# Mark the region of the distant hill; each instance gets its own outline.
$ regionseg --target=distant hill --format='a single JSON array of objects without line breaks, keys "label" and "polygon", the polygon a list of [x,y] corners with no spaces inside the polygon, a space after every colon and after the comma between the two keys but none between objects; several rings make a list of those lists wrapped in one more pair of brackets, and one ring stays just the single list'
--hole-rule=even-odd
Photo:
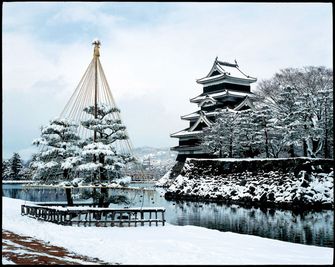
[{"label": "distant hill", "polygon": [[154,166],[161,165],[169,165],[174,164],[175,161],[177,156],[177,152],[171,151],[169,147],[159,148],[158,148],[146,146],[144,147],[140,147],[133,149],[133,151],[136,157],[145,165],[150,165]]},{"label": "distant hill", "polygon": [[146,147],[139,147],[132,150],[134,154],[142,165],[143,169],[147,171],[153,175],[155,179],[159,179],[174,166],[176,162],[177,152],[171,151],[170,152],[170,148],[159,148],[144,146]]}]

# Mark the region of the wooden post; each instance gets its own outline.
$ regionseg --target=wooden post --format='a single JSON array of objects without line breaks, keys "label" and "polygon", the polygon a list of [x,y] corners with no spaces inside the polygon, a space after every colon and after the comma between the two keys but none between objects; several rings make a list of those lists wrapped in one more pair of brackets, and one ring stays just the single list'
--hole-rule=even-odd
[{"label": "wooden post", "polygon": [[113,211],[111,215],[111,221],[112,219],[111,223],[111,227],[112,226],[116,225],[114,224],[115,216],[115,212]]},{"label": "wooden post", "polygon": [[[94,55],[93,53],[94,59],[95,77],[94,76],[95,81],[94,88],[94,117],[96,120],[97,116],[97,109],[98,91],[98,85],[97,68],[98,58],[100,55],[99,51],[100,43],[99,41],[95,41],[94,43],[93,41],[94,47]],[[97,133],[95,129],[94,131],[93,142],[96,142]]]},{"label": "wooden post", "polygon": [[68,206],[73,206],[73,200],[71,192],[71,188],[65,188],[66,195],[67,199]]},{"label": "wooden post", "polygon": [[158,226],[158,222],[157,209],[155,212],[156,226]]},{"label": "wooden post", "polygon": [[149,211],[149,226],[151,226],[151,211]]},{"label": "wooden post", "polygon": [[109,214],[110,213],[106,212],[105,219],[105,227],[107,227],[108,216]]},{"label": "wooden post", "polygon": [[164,215],[165,211],[163,209],[162,214],[162,221],[163,227],[165,224],[165,216]]},{"label": "wooden post", "polygon": [[141,226],[144,226],[144,215],[143,210],[140,211],[141,219]]},{"label": "wooden post", "polygon": [[84,226],[86,227],[87,220],[88,216],[88,212],[86,210],[85,219]]}]

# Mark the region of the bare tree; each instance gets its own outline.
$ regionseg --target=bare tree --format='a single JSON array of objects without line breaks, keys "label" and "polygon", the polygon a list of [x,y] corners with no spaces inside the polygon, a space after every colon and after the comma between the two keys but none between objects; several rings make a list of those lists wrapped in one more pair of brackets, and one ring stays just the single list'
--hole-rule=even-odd
[{"label": "bare tree", "polygon": [[[281,70],[270,79],[261,81],[257,89],[257,93],[266,98],[267,102],[280,112],[286,113],[291,122],[292,127],[290,133],[295,133],[295,136],[291,138],[291,156],[294,155],[293,145],[299,143],[295,138],[300,135],[300,142],[302,145],[303,155],[314,157],[323,154],[324,157],[331,157],[330,152],[333,145],[332,132],[333,134],[333,124],[332,120],[333,108],[333,100],[332,96],[333,90],[333,70],[322,67],[309,66],[301,68],[288,68]],[[286,92],[286,96],[283,97],[287,88],[291,88],[291,93]]]}]

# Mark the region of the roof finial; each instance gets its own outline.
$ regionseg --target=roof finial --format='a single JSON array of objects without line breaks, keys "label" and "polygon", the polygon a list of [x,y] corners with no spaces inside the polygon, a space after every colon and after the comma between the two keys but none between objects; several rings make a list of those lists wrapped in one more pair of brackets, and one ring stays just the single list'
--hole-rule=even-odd
[{"label": "roof finial", "polygon": [[92,43],[93,46],[94,44],[94,52],[93,56],[95,57],[99,57],[100,56],[99,49],[101,44],[99,40],[98,39],[94,39]]},{"label": "roof finial", "polygon": [[236,67],[239,67],[236,59],[234,61],[236,65]]}]

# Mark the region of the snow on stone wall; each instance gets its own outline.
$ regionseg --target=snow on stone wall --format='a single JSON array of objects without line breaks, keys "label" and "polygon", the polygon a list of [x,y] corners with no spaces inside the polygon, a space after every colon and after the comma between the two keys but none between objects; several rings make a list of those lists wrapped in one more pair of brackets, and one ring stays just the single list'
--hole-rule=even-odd
[{"label": "snow on stone wall", "polygon": [[332,167],[334,162],[330,160],[303,158],[294,158],[292,159],[269,159],[211,160],[187,159],[179,175],[174,179],[169,181],[170,185],[166,194],[167,199],[176,199],[181,198],[186,199],[219,201],[235,203],[239,203],[247,205],[262,205],[284,207],[301,207],[334,208],[333,183],[333,171]]}]

